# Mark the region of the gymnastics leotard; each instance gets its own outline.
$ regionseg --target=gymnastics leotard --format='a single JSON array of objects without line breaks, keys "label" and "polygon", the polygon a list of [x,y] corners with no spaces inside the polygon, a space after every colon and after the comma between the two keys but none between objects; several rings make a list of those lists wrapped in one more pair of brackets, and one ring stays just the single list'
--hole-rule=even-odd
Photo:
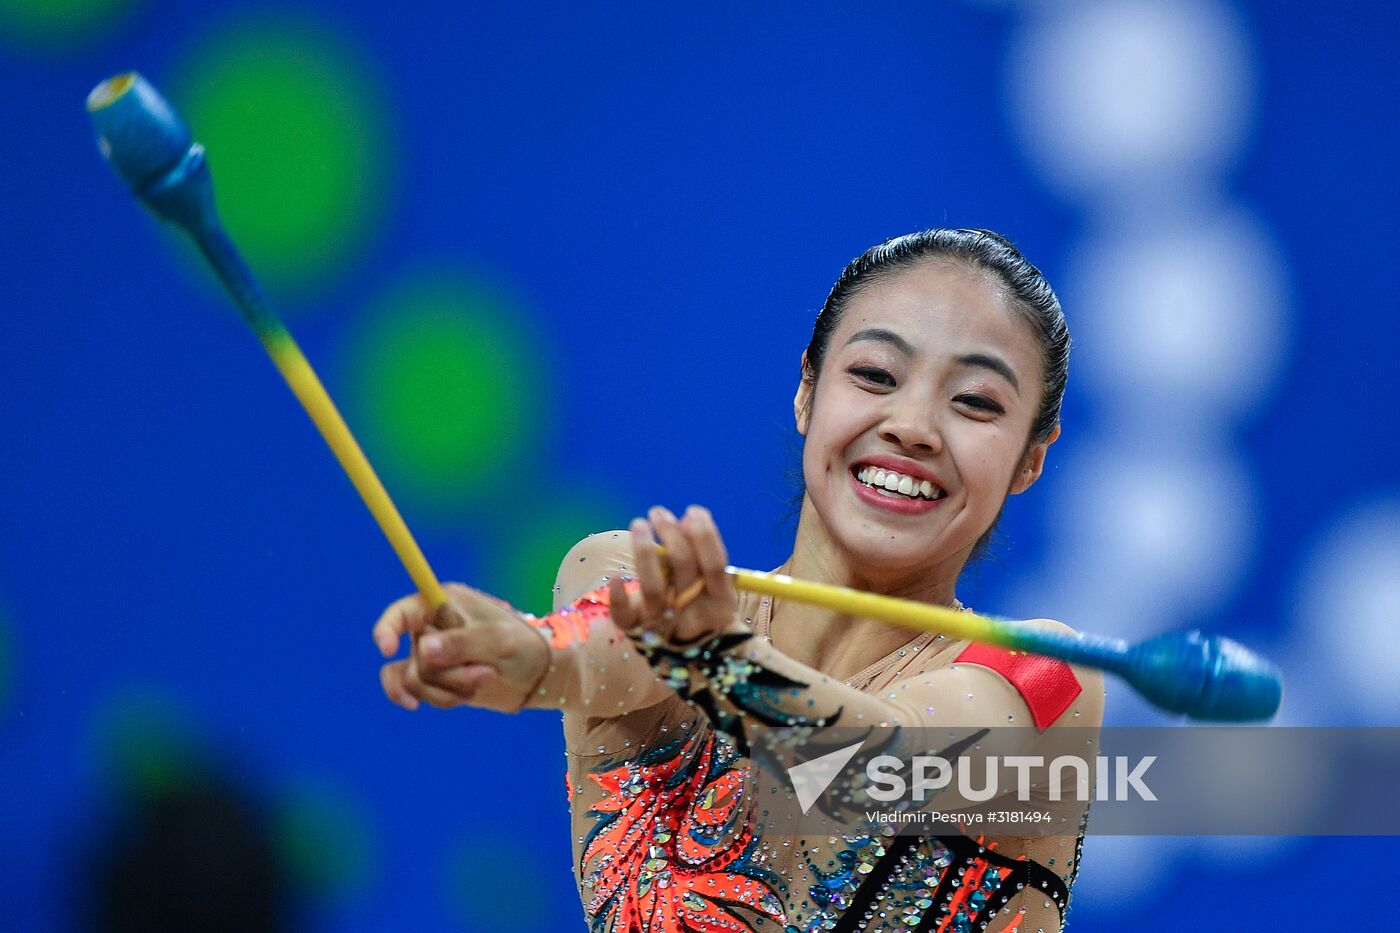
[{"label": "gymnastics leotard", "polygon": [[[607,579],[627,572],[631,542],[626,532],[603,532],[578,542],[561,564],[552,615],[532,620],[551,645],[549,670],[525,706],[563,709],[576,876],[590,930],[601,933],[761,930],[785,933],[870,930],[1051,933],[1061,930],[1083,838],[1082,820],[1065,835],[1015,836],[985,834],[897,835],[888,827],[811,839],[767,838],[752,813],[751,766],[742,723],[756,716],[764,723],[968,728],[980,725],[1034,725],[1031,735],[1067,735],[1064,725],[1096,726],[1102,717],[1102,677],[1095,671],[1040,658],[1019,658],[1020,673],[974,652],[991,650],[925,633],[841,683],[778,652],[767,638],[772,602],[741,592],[740,611],[753,634],[731,635],[704,661],[636,642],[611,623]],[[741,689],[759,681],[782,683],[782,691]]]}]

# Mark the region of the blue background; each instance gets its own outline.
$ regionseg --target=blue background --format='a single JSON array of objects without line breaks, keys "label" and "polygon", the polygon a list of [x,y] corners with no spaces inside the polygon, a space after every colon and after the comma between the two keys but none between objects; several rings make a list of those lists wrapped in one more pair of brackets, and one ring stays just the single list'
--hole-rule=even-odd
[{"label": "blue background", "polygon": [[[1393,4],[1235,4],[797,3],[696,7],[464,4],[426,12],[389,4],[149,2],[50,46],[0,34],[6,130],[0,140],[0,785],[0,929],[59,930],[78,923],[83,857],[123,807],[122,742],[153,729],[229,769],[270,811],[308,816],[333,871],[298,888],[298,923],[306,929],[577,929],[557,716],[397,710],[381,697],[369,626],[410,585],[361,504],[235,312],[119,186],[95,151],[81,102],[96,80],[134,66],[159,86],[189,65],[187,50],[255,15],[323,25],[380,86],[391,158],[374,227],[340,270],[275,293],[299,342],[357,427],[351,335],[387,283],[427,261],[483,275],[516,295],[540,344],[525,379],[547,388],[518,473],[461,508],[416,492],[410,470],[384,472],[438,574],[491,589],[506,573],[493,556],[525,536],[538,508],[529,479],[600,491],[603,524],[618,527],[653,503],[710,505],[737,564],[774,567],[790,547],[791,398],[814,312],[846,260],[883,237],[927,226],[986,226],[1009,234],[1059,287],[1079,343],[1061,440],[1044,483],[1008,507],[997,555],[968,580],[972,604],[998,614],[1055,615],[1080,628],[1134,636],[1193,623],[1229,633],[1280,659],[1290,679],[1286,722],[1394,724],[1399,653],[1375,616],[1396,594],[1372,573],[1369,601],[1345,604],[1359,559],[1400,553],[1396,291],[1397,11]],[[1215,156],[1074,181],[1074,158],[1037,146],[1027,89],[1040,41],[1073,15],[1118,7],[1222,22],[1242,53],[1241,109]],[[1383,908],[1395,885],[1394,840],[1090,841],[1072,915],[1072,929],[1174,930],[1203,916],[1229,929],[1353,929],[1352,892]],[[1268,344],[1246,398],[1138,391],[1115,375],[1111,315],[1090,271],[1104,242],[1176,235],[1215,215],[1246,216],[1276,265],[1274,297],[1244,332],[1243,345]],[[1158,545],[1184,561],[1141,611],[1094,561],[1096,525],[1125,513],[1075,465],[1120,454],[1207,474],[1222,462],[1247,495],[1219,503],[1142,501],[1167,513]],[[1199,518],[1226,509],[1237,532],[1217,542],[1172,539],[1177,505]],[[1113,721],[1165,721],[1114,693]]]}]

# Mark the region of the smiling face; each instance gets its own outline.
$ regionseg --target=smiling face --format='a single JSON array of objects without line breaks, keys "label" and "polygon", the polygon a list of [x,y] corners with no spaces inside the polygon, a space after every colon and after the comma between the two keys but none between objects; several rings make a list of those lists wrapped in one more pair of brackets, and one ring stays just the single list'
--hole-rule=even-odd
[{"label": "smiling face", "polygon": [[956,261],[933,259],[881,276],[851,298],[829,342],[816,384],[803,379],[795,400],[798,431],[804,435],[803,468],[807,497],[831,545],[862,575],[893,580],[914,573],[956,577],[978,539],[992,525],[1008,494],[1024,491],[1038,478],[1050,440],[1027,448],[1029,433],[1041,401],[1043,375],[1042,352],[1028,324],[1008,305],[996,277]]}]

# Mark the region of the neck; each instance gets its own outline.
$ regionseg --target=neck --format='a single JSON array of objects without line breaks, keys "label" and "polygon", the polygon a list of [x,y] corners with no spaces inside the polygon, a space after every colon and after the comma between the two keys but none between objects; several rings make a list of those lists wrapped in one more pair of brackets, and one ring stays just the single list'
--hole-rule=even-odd
[{"label": "neck", "polygon": [[[849,676],[911,641],[916,635],[910,630],[876,620],[845,615],[828,609],[779,600],[775,600],[770,618],[770,631],[775,647],[802,663],[836,677]],[[832,541],[809,499],[804,498],[794,549],[781,571],[791,576],[911,600],[946,606],[958,605],[955,594],[957,578],[967,557],[961,553],[944,566],[884,571],[861,564]]]}]

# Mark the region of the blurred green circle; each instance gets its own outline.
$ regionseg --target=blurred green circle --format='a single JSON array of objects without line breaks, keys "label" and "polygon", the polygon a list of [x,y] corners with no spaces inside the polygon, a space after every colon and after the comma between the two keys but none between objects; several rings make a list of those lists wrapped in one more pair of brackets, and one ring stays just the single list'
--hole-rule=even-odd
[{"label": "blurred green circle", "polygon": [[455,276],[429,276],[410,281],[390,293],[371,310],[352,351],[350,371],[357,427],[362,424],[375,462],[394,472],[394,489],[406,484],[410,491],[438,505],[456,505],[472,499],[498,502],[530,495],[530,486],[552,481],[523,456],[540,442],[541,404],[549,393],[550,372],[538,349],[538,342],[514,304],[483,284]]},{"label": "blurred green circle", "polygon": [[512,841],[512,833],[503,828],[499,833],[472,838],[463,843],[449,863],[447,886],[452,905],[471,929],[520,931],[524,933],[557,929],[550,898],[544,893],[554,890],[548,874],[539,863],[537,851]]},{"label": "blurred green circle", "polygon": [[98,37],[137,4],[130,0],[0,0],[0,35],[22,44],[32,44],[59,51],[71,51],[73,43]]},{"label": "blurred green circle", "polygon": [[323,24],[261,21],[224,29],[192,57],[193,63],[173,86],[170,96],[204,147],[213,177],[219,214],[258,277],[274,289],[299,291],[324,285],[360,255],[382,211],[389,142],[385,105],[369,75],[372,64],[345,44],[335,42]]},{"label": "blurred green circle", "polygon": [[359,807],[346,796],[323,787],[302,787],[290,793],[279,808],[274,821],[274,835],[282,863],[292,880],[302,889],[320,897],[343,898],[361,888],[368,874],[370,859],[370,835]]},{"label": "blurred green circle", "polygon": [[538,503],[529,512],[513,516],[512,527],[518,530],[513,538],[495,553],[493,570],[499,582],[498,594],[518,609],[540,615],[552,612],[554,583],[564,557],[572,546],[590,534],[625,526],[625,512],[602,496],[580,497],[567,501],[559,501],[556,507],[546,509],[554,500]]},{"label": "blurred green circle", "polygon": [[109,769],[118,786],[130,796],[149,800],[195,782],[207,766],[207,754],[187,714],[173,698],[150,687],[128,687],[109,701],[99,716],[98,729]]}]

